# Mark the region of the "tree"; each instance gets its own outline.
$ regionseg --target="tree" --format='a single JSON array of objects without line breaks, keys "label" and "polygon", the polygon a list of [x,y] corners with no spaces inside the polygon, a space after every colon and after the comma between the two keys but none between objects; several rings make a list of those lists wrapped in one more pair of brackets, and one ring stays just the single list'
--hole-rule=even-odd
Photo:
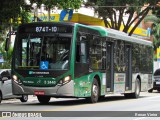
[{"label": "tree", "polygon": [[154,60],[157,60],[157,51],[156,53],[157,49],[158,47],[159,49],[160,43],[160,15],[159,17],[160,13],[160,5],[158,6],[157,6],[153,12],[153,15],[148,15],[144,18],[144,22],[152,22],[152,27],[151,34],[153,37],[154,52],[155,52],[154,56]]},{"label": "tree", "polygon": [[[156,24],[155,23],[155,27],[153,27],[152,33],[154,41],[153,43],[154,45],[155,51],[157,47],[158,48],[160,45],[160,22]],[[159,21],[160,21],[160,20],[159,19]]]},{"label": "tree", "polygon": [[154,39],[154,44],[156,47],[157,49],[160,45],[160,3],[159,1],[159,6],[157,8],[154,12],[154,13],[157,17],[159,19],[155,22],[154,23],[152,32]]},{"label": "tree", "polygon": [[[121,23],[122,24],[124,25],[123,32],[127,33],[128,31],[129,33],[128,36],[132,35],[132,34],[136,28],[141,22],[151,9],[155,8],[155,6],[158,1],[159,0],[88,0],[87,6],[88,5],[94,6],[95,12],[97,12],[100,18],[101,16],[105,23],[105,26],[110,28],[120,30]],[[126,22],[125,23],[124,16],[124,15],[128,15],[128,18]],[[133,23],[135,24],[131,30],[129,31],[129,29]],[[145,5],[146,5],[144,9],[141,8]],[[136,17],[135,15],[136,12]]]},{"label": "tree", "polygon": [[66,9],[70,9],[68,8],[72,9],[76,9],[80,8],[81,4],[82,4],[83,0],[65,0],[67,1],[59,0],[31,0],[31,4],[36,3],[39,8],[43,3],[48,11],[48,21],[50,21],[50,12],[52,8],[53,10],[55,6],[56,7]]},{"label": "tree", "polygon": [[29,13],[31,10],[31,6],[26,4],[25,0],[11,0],[13,1],[7,0],[3,0],[2,2],[1,0],[0,9],[0,40],[2,43],[5,37],[6,39],[8,31],[11,32],[12,28],[16,28],[14,27],[18,25],[18,23],[24,23],[29,22]]},{"label": "tree", "polygon": [[13,47],[10,46],[9,50],[7,51],[9,52],[4,51],[5,45],[5,41],[3,41],[0,45],[0,53],[3,57],[4,61],[4,63],[0,63],[0,69],[11,69],[11,63],[12,57]]},{"label": "tree", "polygon": [[152,22],[152,29],[151,33],[153,37],[153,39],[154,51],[156,51],[156,50],[160,45],[160,18],[156,17],[158,16],[153,15],[149,15],[144,18],[144,22]]},{"label": "tree", "polygon": [[11,23],[11,19],[13,23],[14,22],[17,22],[19,17],[23,17],[20,19],[22,19],[22,23],[25,18],[23,18],[24,11],[25,12],[30,12],[31,8],[31,6],[27,5],[28,4],[24,1],[26,0],[11,0],[13,1],[9,0],[3,0],[2,2],[1,0],[0,9],[0,21],[1,25],[7,23]]},{"label": "tree", "polygon": [[[25,23],[29,21],[29,13],[31,9],[31,6],[26,4],[25,0],[2,0],[0,4],[0,54],[2,54],[5,61],[2,65],[2,63],[0,64],[0,68],[10,68],[11,66],[12,50],[13,50],[12,45],[9,49],[7,53],[4,49],[5,43],[5,37],[6,39],[8,31],[11,32],[12,28],[13,28],[19,24],[17,23]],[[10,33],[9,33],[8,35],[10,35]]]}]

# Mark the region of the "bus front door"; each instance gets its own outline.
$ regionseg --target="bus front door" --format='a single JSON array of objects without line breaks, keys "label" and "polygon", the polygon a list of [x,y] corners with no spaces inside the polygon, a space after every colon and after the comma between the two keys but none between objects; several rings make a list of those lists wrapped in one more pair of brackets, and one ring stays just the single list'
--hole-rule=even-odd
[{"label": "bus front door", "polygon": [[113,51],[114,47],[112,42],[107,42],[106,45],[106,59],[107,57],[106,62],[106,91],[109,92],[113,92],[114,90],[114,62],[113,57],[114,59],[113,55],[114,55]]}]

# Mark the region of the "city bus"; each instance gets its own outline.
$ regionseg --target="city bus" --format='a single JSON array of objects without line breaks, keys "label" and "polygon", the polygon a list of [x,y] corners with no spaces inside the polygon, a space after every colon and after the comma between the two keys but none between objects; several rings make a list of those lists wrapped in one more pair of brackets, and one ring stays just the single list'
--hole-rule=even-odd
[{"label": "city bus", "polygon": [[91,103],[96,103],[101,98],[111,95],[121,94],[128,98],[138,98],[141,91],[146,91],[152,87],[152,83],[153,49],[152,42],[132,37],[122,32],[98,26],[90,26],[77,23],[63,22],[36,22],[20,25],[18,28],[15,40],[12,63],[12,75],[13,93],[16,95],[35,95],[41,104],[45,104],[50,101],[51,97],[60,98],[84,98]]}]

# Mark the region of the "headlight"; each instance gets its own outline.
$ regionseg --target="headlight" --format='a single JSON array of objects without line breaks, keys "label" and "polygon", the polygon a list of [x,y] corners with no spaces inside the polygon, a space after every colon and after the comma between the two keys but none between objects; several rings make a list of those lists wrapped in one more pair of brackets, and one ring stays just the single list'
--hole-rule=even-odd
[{"label": "headlight", "polygon": [[63,80],[63,83],[68,82],[72,79],[71,78],[70,76],[66,76]]},{"label": "headlight", "polygon": [[12,76],[12,77],[15,82],[19,84],[23,84],[22,83],[19,78],[15,75]]},{"label": "headlight", "polygon": [[12,76],[12,77],[14,81],[17,81],[18,79],[19,78],[15,75]]},{"label": "headlight", "polygon": [[58,85],[62,85],[66,84],[71,81],[71,76],[67,76],[65,77],[61,80],[60,80]]}]

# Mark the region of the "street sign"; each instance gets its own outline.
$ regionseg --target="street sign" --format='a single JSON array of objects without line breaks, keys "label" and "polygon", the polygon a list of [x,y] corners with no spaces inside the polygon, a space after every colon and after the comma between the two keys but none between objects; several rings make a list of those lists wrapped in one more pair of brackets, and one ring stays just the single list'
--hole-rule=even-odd
[{"label": "street sign", "polygon": [[73,9],[65,9],[61,11],[59,20],[62,21],[66,20],[67,21],[71,20],[73,13]]}]

